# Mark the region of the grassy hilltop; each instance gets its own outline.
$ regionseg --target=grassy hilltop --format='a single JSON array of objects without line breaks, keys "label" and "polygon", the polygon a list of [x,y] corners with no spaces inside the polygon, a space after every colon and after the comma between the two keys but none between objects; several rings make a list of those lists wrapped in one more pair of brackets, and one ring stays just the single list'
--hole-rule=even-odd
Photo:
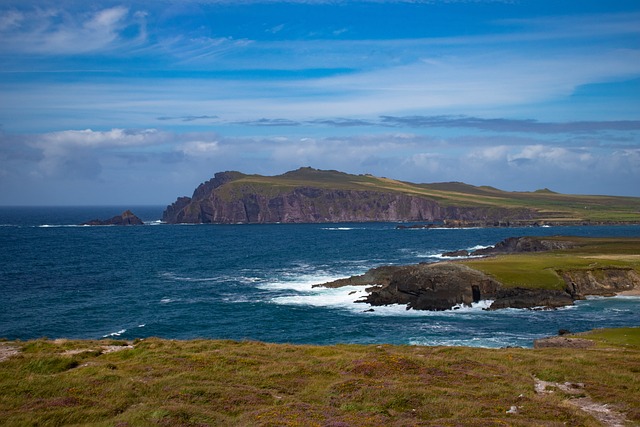
[{"label": "grassy hilltop", "polygon": [[130,343],[119,341],[57,341],[0,342],[0,425],[53,425],[134,426],[142,425],[193,426],[498,426],[557,426],[640,425],[640,327],[597,331],[567,339],[575,348],[499,349],[373,345],[314,346],[204,340],[182,341],[151,339]]},{"label": "grassy hilltop", "polygon": [[561,194],[545,189],[532,192],[509,192],[486,186],[478,187],[458,182],[423,184],[417,184],[369,175],[354,175],[336,171],[317,170],[312,168],[300,168],[300,169],[276,176],[247,175],[237,172],[229,172],[233,178],[217,190],[220,196],[229,200],[249,192],[269,198],[276,197],[301,187],[316,188],[327,190],[369,191],[414,196],[433,200],[443,207],[479,208],[492,209],[529,209],[535,211],[535,219],[542,222],[565,223],[588,222],[597,223],[640,222],[640,198],[630,197],[574,195]]},{"label": "grassy hilltop", "polygon": [[461,262],[470,267],[488,274],[500,281],[506,287],[519,287],[563,290],[568,285],[562,277],[562,272],[589,272],[593,274],[595,280],[605,281],[606,271],[618,271],[633,270],[640,275],[640,238],[607,238],[552,236],[543,238],[548,241],[569,242],[572,246],[567,248],[542,252],[531,252],[508,254],[483,258],[462,260]]}]

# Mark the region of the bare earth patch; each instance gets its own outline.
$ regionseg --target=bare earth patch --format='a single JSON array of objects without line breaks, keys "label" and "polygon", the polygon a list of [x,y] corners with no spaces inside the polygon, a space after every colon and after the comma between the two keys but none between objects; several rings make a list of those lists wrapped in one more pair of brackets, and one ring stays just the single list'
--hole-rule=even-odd
[{"label": "bare earth patch", "polygon": [[640,261],[640,254],[603,254],[601,255],[593,255],[585,256],[582,258],[593,259],[617,260],[624,261]]},{"label": "bare earth patch", "polygon": [[129,345],[120,346],[116,345],[104,345],[97,348],[76,349],[72,350],[68,350],[61,354],[68,356],[71,355],[81,354],[86,352],[99,351],[103,354],[106,354],[134,348],[130,343]]},{"label": "bare earth patch", "polygon": [[574,338],[558,336],[554,336],[556,337],[551,337],[539,339],[534,340],[534,348],[538,349],[541,348],[555,348],[559,347],[564,348],[587,348],[594,347],[595,343],[591,340],[579,338]]},{"label": "bare earth patch", "polygon": [[571,396],[566,402],[587,413],[599,421],[605,426],[612,427],[624,427],[627,420],[625,415],[613,409],[607,404],[601,404],[594,401],[589,397],[585,395],[583,383],[569,383],[571,382],[560,383],[544,381],[534,377],[534,389],[537,394],[551,394],[557,391],[560,391]]},{"label": "bare earth patch", "polygon": [[2,362],[18,354],[19,354],[19,350],[15,347],[14,347],[7,343],[4,343],[0,342],[0,362]]}]

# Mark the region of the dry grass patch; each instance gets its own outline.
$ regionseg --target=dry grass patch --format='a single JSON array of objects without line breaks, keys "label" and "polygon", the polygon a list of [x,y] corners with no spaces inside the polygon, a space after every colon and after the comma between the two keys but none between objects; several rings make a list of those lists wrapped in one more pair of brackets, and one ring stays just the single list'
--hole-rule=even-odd
[{"label": "dry grass patch", "polygon": [[[590,349],[483,349],[459,347],[377,346],[346,345],[326,346],[301,346],[246,342],[197,340],[193,341],[143,340],[118,352],[106,353],[100,349],[116,344],[97,341],[67,341],[61,344],[42,340],[9,344],[21,351],[0,363],[0,425],[85,425],[282,426],[494,426],[499,425],[522,426],[601,425],[592,415],[568,403],[565,393],[539,394],[534,389],[534,377],[542,381],[584,384],[583,394],[597,404],[610,405],[626,417],[630,425],[640,425],[640,385],[640,329],[631,328],[620,332],[599,331],[593,338],[599,344]],[[75,353],[73,349],[94,349]]]}]

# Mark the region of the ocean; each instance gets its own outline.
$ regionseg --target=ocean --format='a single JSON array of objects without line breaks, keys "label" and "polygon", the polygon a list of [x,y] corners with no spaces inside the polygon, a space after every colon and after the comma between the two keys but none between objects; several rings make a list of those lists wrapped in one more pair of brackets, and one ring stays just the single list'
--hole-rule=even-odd
[{"label": "ocean", "polygon": [[[640,326],[640,297],[590,298],[571,307],[549,311],[515,310],[486,311],[483,304],[442,312],[407,311],[404,306],[371,307],[354,301],[364,294],[361,288],[323,289],[312,285],[364,272],[369,268],[389,264],[399,265],[442,260],[442,252],[490,246],[507,237],[529,235],[640,236],[640,226],[618,226],[439,229],[396,229],[397,223],[286,224],[254,225],[170,225],[159,222],[164,207],[0,207],[0,337],[9,339],[62,338],[98,339],[103,338],[133,339],[153,336],[171,339],[209,338],[307,344],[359,343],[364,344],[455,345],[487,347],[532,346],[534,339],[557,334],[560,328],[577,332],[603,327]],[[111,217],[129,208],[146,222],[145,226],[77,226],[80,222]]]}]

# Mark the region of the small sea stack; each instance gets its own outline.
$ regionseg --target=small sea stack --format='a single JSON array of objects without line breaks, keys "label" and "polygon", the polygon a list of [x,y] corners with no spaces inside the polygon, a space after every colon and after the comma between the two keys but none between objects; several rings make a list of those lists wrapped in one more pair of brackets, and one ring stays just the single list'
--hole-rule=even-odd
[{"label": "small sea stack", "polygon": [[142,225],[144,224],[142,220],[129,210],[127,210],[121,214],[105,220],[96,219],[85,222],[80,225],[98,226],[111,225],[118,225],[122,226],[131,225]]}]

